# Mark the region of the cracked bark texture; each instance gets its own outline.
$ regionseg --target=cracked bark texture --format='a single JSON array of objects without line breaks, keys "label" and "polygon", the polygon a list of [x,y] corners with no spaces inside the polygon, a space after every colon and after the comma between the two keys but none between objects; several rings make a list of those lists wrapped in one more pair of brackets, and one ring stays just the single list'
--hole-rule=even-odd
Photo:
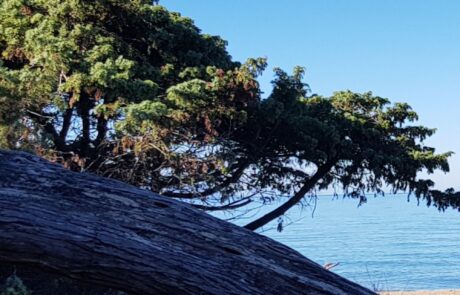
[{"label": "cracked bark texture", "polygon": [[32,155],[22,152],[0,151],[0,264],[23,266],[68,277],[74,280],[124,291],[129,294],[343,294],[376,294],[371,291],[328,271],[290,248],[266,237],[208,215],[186,204],[116,181],[84,173],[75,173]]}]

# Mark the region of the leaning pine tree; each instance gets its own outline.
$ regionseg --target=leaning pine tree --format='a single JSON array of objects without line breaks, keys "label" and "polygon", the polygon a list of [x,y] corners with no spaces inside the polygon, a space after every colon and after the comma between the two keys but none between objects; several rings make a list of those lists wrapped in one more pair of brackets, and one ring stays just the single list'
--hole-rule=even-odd
[{"label": "leaning pine tree", "polygon": [[266,203],[274,200],[285,201],[280,207],[248,224],[247,228],[256,229],[282,216],[293,206],[322,189],[334,186],[363,202],[367,191],[379,192],[385,187],[413,192],[441,209],[448,207],[460,208],[460,202],[455,193],[431,192],[432,181],[417,179],[417,172],[448,171],[447,154],[436,154],[434,149],[424,145],[423,141],[435,132],[431,129],[413,124],[417,116],[406,103],[391,105],[388,100],[366,93],[338,92],[331,97],[309,96],[307,86],[302,81],[303,70],[298,67],[291,76],[277,69],[272,93],[264,100],[256,79],[266,67],[266,59],[250,59],[245,63],[234,62],[226,50],[226,42],[219,37],[202,34],[192,21],[149,1],[29,0],[3,0],[0,5],[0,147],[29,150],[78,171],[91,171],[109,177],[113,177],[168,196],[185,200],[204,210],[227,210],[256,207],[253,203]]}]

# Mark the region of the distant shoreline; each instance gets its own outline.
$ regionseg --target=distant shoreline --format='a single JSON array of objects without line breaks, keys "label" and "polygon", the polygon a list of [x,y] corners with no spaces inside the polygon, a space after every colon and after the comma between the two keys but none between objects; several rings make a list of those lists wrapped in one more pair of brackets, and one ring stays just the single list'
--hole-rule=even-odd
[{"label": "distant shoreline", "polygon": [[454,289],[456,290],[451,289],[448,289],[444,290],[426,290],[406,291],[387,291],[381,292],[378,294],[383,295],[460,295],[460,289]]}]

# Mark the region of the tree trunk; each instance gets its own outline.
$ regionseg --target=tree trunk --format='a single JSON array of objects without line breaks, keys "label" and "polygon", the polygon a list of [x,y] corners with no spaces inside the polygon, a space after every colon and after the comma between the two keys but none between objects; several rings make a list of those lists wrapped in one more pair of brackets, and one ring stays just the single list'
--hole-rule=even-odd
[{"label": "tree trunk", "polygon": [[171,200],[117,181],[103,178],[89,174],[77,174],[26,153],[0,151],[0,264],[32,267],[38,271],[50,272],[83,282],[125,291],[130,294],[374,294],[374,293],[325,269],[291,249],[270,239],[203,213],[186,204]]}]

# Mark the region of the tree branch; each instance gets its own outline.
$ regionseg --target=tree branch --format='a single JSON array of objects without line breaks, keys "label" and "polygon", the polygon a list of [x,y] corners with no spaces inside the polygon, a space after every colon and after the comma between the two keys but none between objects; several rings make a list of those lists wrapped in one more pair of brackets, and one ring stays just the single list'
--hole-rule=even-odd
[{"label": "tree branch", "polygon": [[73,109],[74,108],[70,107],[65,112],[63,116],[63,123],[61,131],[60,130],[59,136],[63,142],[65,142],[71,123],[71,121],[73,113]]},{"label": "tree branch", "polygon": [[38,124],[42,126],[45,132],[51,136],[54,144],[57,150],[62,151],[64,152],[69,150],[67,145],[66,145],[65,141],[63,141],[59,134],[56,130],[52,122],[52,121],[54,117],[47,116],[31,111],[28,110],[27,112],[33,120],[35,120]]},{"label": "tree branch", "polygon": [[286,213],[292,207],[300,202],[305,195],[307,193],[316,185],[318,181],[322,178],[328,173],[335,163],[335,159],[327,162],[322,166],[319,167],[317,171],[312,177],[305,181],[304,185],[301,188],[295,195],[282,205],[261,217],[251,222],[244,227],[250,230],[255,230],[263,226]]},{"label": "tree branch", "polygon": [[105,138],[107,133],[107,121],[104,116],[103,117],[102,115],[98,117],[97,122],[97,136],[93,143],[97,147],[100,145]]},{"label": "tree branch", "polygon": [[205,190],[201,192],[182,193],[174,192],[163,192],[162,195],[174,198],[189,199],[197,198],[201,197],[205,197],[216,193],[222,189],[235,182],[241,177],[245,169],[250,165],[250,161],[246,159],[236,166],[238,166],[231,176],[225,179],[222,183],[211,188]]},{"label": "tree branch", "polygon": [[250,199],[246,199],[243,203],[242,201],[244,200],[239,200],[226,205],[220,206],[208,206],[195,204],[193,205],[192,206],[198,209],[200,209],[206,211],[219,211],[236,209],[247,205],[253,201]]},{"label": "tree branch", "polygon": [[82,94],[80,98],[79,105],[80,109],[82,124],[82,137],[80,141],[80,156],[84,158],[88,156],[90,140],[90,128],[91,128],[89,112],[90,108],[90,102],[89,98],[86,94]]}]

